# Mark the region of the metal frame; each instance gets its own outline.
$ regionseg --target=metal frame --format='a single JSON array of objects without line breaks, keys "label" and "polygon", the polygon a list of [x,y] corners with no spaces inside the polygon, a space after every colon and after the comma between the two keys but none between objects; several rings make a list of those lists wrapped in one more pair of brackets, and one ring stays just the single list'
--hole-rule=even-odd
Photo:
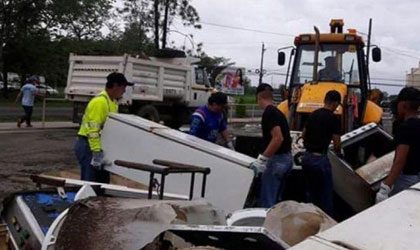
[{"label": "metal frame", "polygon": [[[334,150],[330,147],[328,155],[332,168],[334,190],[339,194],[339,196],[349,204],[355,212],[360,212],[374,204],[374,197],[378,184],[383,178],[378,180],[377,182],[370,183],[361,176],[344,160],[338,157]],[[376,133],[380,133],[392,141],[392,136],[385,132],[381,127],[374,123],[371,123],[346,134],[341,137],[342,145],[343,148],[360,141]],[[362,168],[367,165],[359,167]]]},{"label": "metal frame", "polygon": [[115,165],[137,170],[149,172],[150,174],[149,180],[148,195],[148,199],[152,199],[152,195],[154,183],[154,177],[156,173],[161,175],[161,179],[159,197],[160,200],[164,200],[163,199],[165,184],[165,177],[170,174],[191,173],[190,189],[189,194],[189,200],[192,200],[194,191],[195,175],[197,173],[202,173],[203,175],[201,195],[203,199],[205,196],[205,192],[207,175],[211,172],[210,168],[206,168],[174,162],[167,161],[163,160],[156,159],[152,162],[157,165],[164,166],[161,167],[139,163],[119,160],[115,160],[114,163]]},{"label": "metal frame", "polygon": [[[201,239],[209,240],[214,242],[213,246],[221,247],[224,249],[239,249],[236,247],[232,248],[233,245],[239,245],[238,239],[241,239],[249,244],[247,249],[251,249],[253,244],[259,243],[259,249],[265,249],[269,250],[273,249],[286,249],[291,247],[281,239],[277,237],[265,228],[263,227],[222,226],[216,225],[171,225],[168,231],[172,232],[182,238],[187,242],[199,235],[204,237]],[[267,240],[259,241],[252,236],[259,235]],[[224,240],[219,240],[219,237],[213,235],[224,236]],[[227,241],[228,238],[231,241]],[[269,243],[266,245],[263,243]],[[273,245],[277,245],[274,248]]]}]

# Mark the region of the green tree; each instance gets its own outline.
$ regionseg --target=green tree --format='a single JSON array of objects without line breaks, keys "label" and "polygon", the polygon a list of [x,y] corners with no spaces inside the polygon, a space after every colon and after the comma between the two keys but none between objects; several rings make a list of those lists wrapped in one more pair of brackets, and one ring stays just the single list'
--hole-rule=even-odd
[{"label": "green tree", "polygon": [[21,71],[25,70],[29,72],[32,70],[28,70],[29,61],[25,61],[24,63],[19,63],[18,56],[25,57],[25,59],[33,59],[27,50],[32,50],[32,48],[27,48],[27,42],[32,40],[33,42],[35,37],[41,40],[44,40],[45,32],[42,31],[42,23],[43,25],[42,13],[46,6],[46,2],[39,0],[11,0],[7,1],[3,0],[0,3],[0,50],[4,83],[4,96],[8,98],[8,89],[7,74],[10,70]]},{"label": "green tree", "polygon": [[244,80],[244,94],[247,96],[251,95],[251,96],[255,95],[256,91],[256,88],[252,86],[251,85],[251,80],[247,77],[245,75]]},{"label": "green tree", "polygon": [[[0,3],[0,56],[3,75],[6,80],[4,94],[6,98],[8,94],[7,87],[7,72],[17,72],[23,81],[30,74],[42,74],[47,75],[51,73],[58,64],[51,64],[55,61],[67,61],[68,53],[69,49],[62,47],[63,43],[69,45],[74,43],[60,42],[68,37],[73,37],[80,41],[83,40],[97,40],[101,39],[100,30],[109,16],[108,14],[114,0],[11,0],[7,1],[3,0]],[[67,53],[64,58],[62,56],[63,51]],[[70,46],[67,48],[74,48]]]},{"label": "green tree", "polygon": [[214,69],[220,66],[226,65],[229,63],[230,59],[222,57],[213,57],[209,56],[205,53],[202,53],[200,57],[200,60],[199,65],[202,67],[206,68],[207,73],[210,74],[214,71]]},{"label": "green tree", "polygon": [[72,36],[80,40],[85,39],[97,39],[102,36],[101,29],[110,17],[110,11],[115,0],[52,0],[45,10],[44,12],[45,22],[52,34],[58,37],[67,36],[65,37]]},{"label": "green tree", "polygon": [[[144,33],[149,38],[153,37],[154,45],[156,50],[167,47],[168,42],[167,33],[171,32],[170,27],[174,19],[178,19],[181,20],[184,26],[192,26],[198,29],[202,27],[198,23],[200,19],[197,10],[190,4],[191,0],[125,0],[123,8],[119,9],[120,13],[124,15],[124,20],[126,24],[126,27],[133,27],[130,25],[135,24],[139,26],[138,30]],[[177,29],[172,31],[177,32]]]}]

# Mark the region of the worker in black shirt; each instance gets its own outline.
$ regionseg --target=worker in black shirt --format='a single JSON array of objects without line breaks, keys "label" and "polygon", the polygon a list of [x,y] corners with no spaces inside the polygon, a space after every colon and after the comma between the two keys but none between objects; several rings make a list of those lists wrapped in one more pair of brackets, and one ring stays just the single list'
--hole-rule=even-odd
[{"label": "worker in black shirt", "polygon": [[379,191],[376,196],[376,203],[380,202],[397,193],[412,186],[420,181],[420,120],[417,113],[420,105],[420,90],[413,87],[407,87],[401,90],[397,98],[397,112],[396,117],[401,123],[396,130],[394,140],[396,147],[394,161],[389,176],[381,183]]},{"label": "worker in black shirt", "polygon": [[324,101],[324,107],[313,112],[308,119],[302,134],[306,151],[303,156],[302,161],[302,169],[306,184],[307,201],[316,205],[329,215],[333,216],[333,189],[331,167],[327,154],[329,145],[333,141],[335,151],[341,155],[341,142],[340,137],[341,131],[340,120],[334,114],[334,112],[340,104],[341,98],[339,92],[332,90],[326,94]]},{"label": "worker in black shirt", "polygon": [[289,127],[286,118],[283,113],[274,106],[273,105],[273,90],[271,86],[267,84],[260,84],[257,88],[257,92],[256,92],[258,104],[264,111],[261,124],[262,128],[264,152],[258,156],[257,161],[254,162],[252,166],[257,175],[262,173],[260,193],[257,204],[260,207],[269,208],[276,204],[281,198],[284,187],[285,178],[290,171],[293,165],[291,151],[291,139]]}]

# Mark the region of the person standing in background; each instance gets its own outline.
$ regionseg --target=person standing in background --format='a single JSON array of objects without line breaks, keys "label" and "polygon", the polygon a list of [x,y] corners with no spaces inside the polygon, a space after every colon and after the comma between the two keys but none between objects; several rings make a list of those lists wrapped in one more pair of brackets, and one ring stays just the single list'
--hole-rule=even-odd
[{"label": "person standing in background", "polygon": [[20,101],[21,99],[21,104],[25,114],[20,118],[18,119],[17,123],[17,127],[21,128],[21,123],[26,122],[26,127],[32,127],[31,121],[33,110],[35,96],[44,96],[44,94],[39,91],[36,86],[40,83],[39,77],[34,75],[34,76],[29,77],[26,81],[26,82],[21,89],[16,99],[16,103]]}]

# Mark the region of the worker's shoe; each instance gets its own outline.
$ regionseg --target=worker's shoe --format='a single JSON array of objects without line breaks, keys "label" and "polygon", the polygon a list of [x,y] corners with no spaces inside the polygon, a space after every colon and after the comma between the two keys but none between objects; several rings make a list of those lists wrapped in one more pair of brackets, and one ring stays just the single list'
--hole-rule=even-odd
[{"label": "worker's shoe", "polygon": [[22,123],[20,119],[18,119],[17,123],[17,127],[20,128],[21,127],[21,123]]}]

